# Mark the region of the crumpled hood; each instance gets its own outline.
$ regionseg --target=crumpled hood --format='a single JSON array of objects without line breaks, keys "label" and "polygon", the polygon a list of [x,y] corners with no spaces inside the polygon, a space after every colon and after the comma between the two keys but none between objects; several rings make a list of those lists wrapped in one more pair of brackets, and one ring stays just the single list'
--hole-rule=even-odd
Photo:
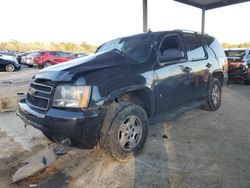
[{"label": "crumpled hood", "polygon": [[126,65],[133,63],[133,64],[138,62],[131,59],[124,54],[119,51],[115,49],[110,51],[90,55],[72,60],[69,61],[61,64],[50,66],[52,67],[45,68],[37,73],[34,78],[37,78],[46,79],[54,81],[71,81],[73,77],[74,76],[81,73],[82,74],[112,67]]}]

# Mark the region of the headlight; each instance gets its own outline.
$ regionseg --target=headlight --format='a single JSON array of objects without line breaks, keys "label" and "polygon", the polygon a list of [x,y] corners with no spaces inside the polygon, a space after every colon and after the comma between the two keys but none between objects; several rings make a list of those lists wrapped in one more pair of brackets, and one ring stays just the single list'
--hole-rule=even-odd
[{"label": "headlight", "polygon": [[61,85],[56,88],[56,92],[55,93],[53,102],[53,106],[58,107],[81,108],[85,108],[88,107],[89,102],[91,93],[91,86],[84,86],[66,85]]}]

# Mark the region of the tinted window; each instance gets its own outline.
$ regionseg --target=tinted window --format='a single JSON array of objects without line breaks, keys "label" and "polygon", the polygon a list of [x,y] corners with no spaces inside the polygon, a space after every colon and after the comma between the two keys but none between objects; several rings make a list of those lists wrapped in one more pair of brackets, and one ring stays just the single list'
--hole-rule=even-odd
[{"label": "tinted window", "polygon": [[160,52],[160,59],[167,61],[174,60],[176,60],[184,58],[184,52],[179,39],[177,36],[173,35],[174,36],[167,36],[162,42],[159,50]]},{"label": "tinted window", "polygon": [[246,53],[245,54],[245,50],[228,50],[226,51],[225,52],[225,53],[228,58],[232,58],[243,59]]},{"label": "tinted window", "polygon": [[225,57],[225,54],[223,49],[218,41],[214,38],[210,36],[202,36],[201,39],[202,42],[208,46],[211,51],[212,49],[213,54],[218,57]]},{"label": "tinted window", "polygon": [[184,43],[186,47],[188,56],[188,59],[193,60],[197,60],[206,58],[206,54],[202,45],[200,41],[197,37],[193,35],[185,34],[184,37]]},{"label": "tinted window", "polygon": [[225,57],[225,53],[224,53],[223,49],[220,44],[215,38],[214,40],[209,46],[214,52],[215,53],[217,57]]}]

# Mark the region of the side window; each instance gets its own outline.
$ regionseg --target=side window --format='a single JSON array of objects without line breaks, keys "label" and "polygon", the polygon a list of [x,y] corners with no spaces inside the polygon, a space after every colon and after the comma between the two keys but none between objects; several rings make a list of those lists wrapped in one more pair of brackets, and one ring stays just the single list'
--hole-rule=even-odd
[{"label": "side window", "polygon": [[162,43],[159,49],[160,57],[160,62],[178,60],[184,58],[184,52],[179,39],[177,36],[167,36],[162,42]]},{"label": "side window", "polygon": [[55,52],[50,52],[48,53],[52,56],[57,56],[57,53]]},{"label": "side window", "polygon": [[57,52],[57,57],[67,57],[71,54],[70,53],[66,52]]},{"label": "side window", "polygon": [[202,45],[198,37],[194,36],[196,35],[185,34],[183,38],[185,46],[186,46],[188,58],[190,60],[199,60],[204,59],[206,58],[206,54]]}]

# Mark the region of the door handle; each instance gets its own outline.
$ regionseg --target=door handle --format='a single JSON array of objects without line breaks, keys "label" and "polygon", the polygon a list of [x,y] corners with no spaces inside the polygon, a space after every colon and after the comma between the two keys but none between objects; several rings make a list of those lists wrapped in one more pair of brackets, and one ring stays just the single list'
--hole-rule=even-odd
[{"label": "door handle", "polygon": [[187,72],[188,73],[192,71],[192,68],[188,67],[185,67],[183,70],[183,72]]},{"label": "door handle", "polygon": [[212,67],[212,64],[208,63],[206,65],[207,69],[208,68]]}]

